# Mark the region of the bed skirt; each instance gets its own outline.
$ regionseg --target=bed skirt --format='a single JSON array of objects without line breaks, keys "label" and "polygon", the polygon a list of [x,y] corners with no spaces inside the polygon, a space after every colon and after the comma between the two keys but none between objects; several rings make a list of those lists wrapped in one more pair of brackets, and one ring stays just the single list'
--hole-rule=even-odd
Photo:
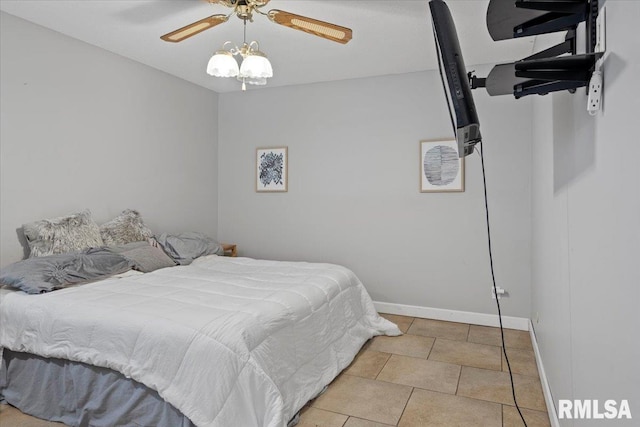
[{"label": "bed skirt", "polygon": [[110,369],[60,359],[46,358],[30,354],[10,351],[5,347],[0,368],[0,395],[9,404],[32,416],[51,421],[56,421],[71,426],[111,427],[115,426],[148,427],[196,427],[189,419],[160,397],[157,392]]}]

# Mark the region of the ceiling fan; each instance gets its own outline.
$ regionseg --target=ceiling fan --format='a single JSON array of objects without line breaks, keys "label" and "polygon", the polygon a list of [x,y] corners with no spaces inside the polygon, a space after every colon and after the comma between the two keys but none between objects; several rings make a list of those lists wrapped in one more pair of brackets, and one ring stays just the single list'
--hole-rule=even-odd
[{"label": "ceiling fan", "polygon": [[233,8],[232,12],[227,15],[221,14],[216,14],[200,20],[161,36],[162,40],[175,43],[180,42],[203,31],[225,22],[234,14],[243,21],[252,21],[254,12],[268,17],[272,22],[336,42],[346,44],[352,37],[352,30],[345,27],[303,16],[275,9],[270,10],[266,13],[260,10],[271,0],[206,0],[212,4],[218,4]]}]

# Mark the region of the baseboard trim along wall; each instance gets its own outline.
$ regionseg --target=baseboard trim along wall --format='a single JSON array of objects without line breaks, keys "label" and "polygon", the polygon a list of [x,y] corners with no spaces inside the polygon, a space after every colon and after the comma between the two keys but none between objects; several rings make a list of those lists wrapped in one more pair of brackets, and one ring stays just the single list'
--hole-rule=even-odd
[{"label": "baseboard trim along wall", "polygon": [[[498,327],[499,323],[497,314],[490,314],[460,311],[427,307],[414,306],[399,304],[380,302],[374,302],[374,306],[378,312],[392,314],[409,316],[463,323],[485,326]],[[525,318],[506,316],[502,316],[503,327],[510,329],[529,331],[530,320]]]},{"label": "baseboard trim along wall", "polygon": [[544,368],[533,326],[530,320],[529,322],[529,329],[531,340],[533,347],[537,366],[541,382],[542,389],[546,404],[550,421],[551,427],[560,427],[558,416],[555,409],[555,404],[551,392]]}]

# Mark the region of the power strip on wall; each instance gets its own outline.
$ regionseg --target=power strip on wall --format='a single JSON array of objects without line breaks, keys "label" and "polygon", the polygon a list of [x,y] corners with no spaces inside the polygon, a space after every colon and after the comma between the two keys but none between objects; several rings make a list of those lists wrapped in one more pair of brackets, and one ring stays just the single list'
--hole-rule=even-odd
[{"label": "power strip on wall", "polygon": [[[589,83],[588,90],[587,110],[590,115],[594,116],[602,109],[603,85],[603,78],[601,70],[603,60],[602,58],[596,62],[596,66]],[[604,53],[606,50],[606,8],[602,7],[598,14],[596,21],[596,42],[594,51]]]},{"label": "power strip on wall", "polygon": [[590,80],[588,93],[587,106],[587,110],[590,115],[596,115],[600,110],[601,106],[602,92],[602,84],[603,84],[601,71],[597,70],[594,71]]}]

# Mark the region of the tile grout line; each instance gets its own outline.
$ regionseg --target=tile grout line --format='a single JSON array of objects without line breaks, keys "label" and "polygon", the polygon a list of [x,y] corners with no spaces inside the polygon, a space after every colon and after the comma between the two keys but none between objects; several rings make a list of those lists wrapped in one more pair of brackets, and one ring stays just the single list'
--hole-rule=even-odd
[{"label": "tile grout line", "polygon": [[415,321],[416,318],[414,317],[412,317],[412,319],[408,327],[407,328],[407,332],[406,332],[407,334],[409,330]]},{"label": "tile grout line", "polygon": [[[342,413],[327,409],[314,407],[313,406],[309,406],[309,408],[312,408],[316,410],[328,412],[335,414],[340,415],[346,416],[347,418],[351,417],[351,415]],[[347,375],[346,373],[345,375]]]},{"label": "tile grout line", "polygon": [[393,353],[389,353],[388,352],[389,356],[385,362],[383,366],[373,379],[374,381],[378,381],[378,378],[379,376],[386,366],[391,358],[394,354]]},{"label": "tile grout line", "polygon": [[[434,390],[417,387],[412,388],[434,393],[445,395],[450,397],[454,397],[471,400],[482,403],[487,403],[507,406],[511,407],[515,409],[515,406],[510,404],[490,400],[486,400],[481,398],[461,395],[456,394],[452,394],[441,391]],[[522,407],[521,409],[525,409],[528,411],[532,411],[546,414],[547,413],[538,409],[534,409],[526,407]]]},{"label": "tile grout line", "polygon": [[462,369],[463,365],[460,365],[460,371],[458,377],[457,385],[456,386],[456,390],[454,394],[456,396],[458,396],[458,391],[462,374]]},{"label": "tile grout line", "polygon": [[435,347],[435,342],[436,344],[437,337],[434,337],[431,346],[427,355],[426,360],[429,360],[429,358],[432,352],[434,347]]},{"label": "tile grout line", "polygon": [[405,404],[398,420],[395,424],[395,426],[398,426],[406,409],[411,398],[415,389],[415,387],[412,387],[411,392]]}]

